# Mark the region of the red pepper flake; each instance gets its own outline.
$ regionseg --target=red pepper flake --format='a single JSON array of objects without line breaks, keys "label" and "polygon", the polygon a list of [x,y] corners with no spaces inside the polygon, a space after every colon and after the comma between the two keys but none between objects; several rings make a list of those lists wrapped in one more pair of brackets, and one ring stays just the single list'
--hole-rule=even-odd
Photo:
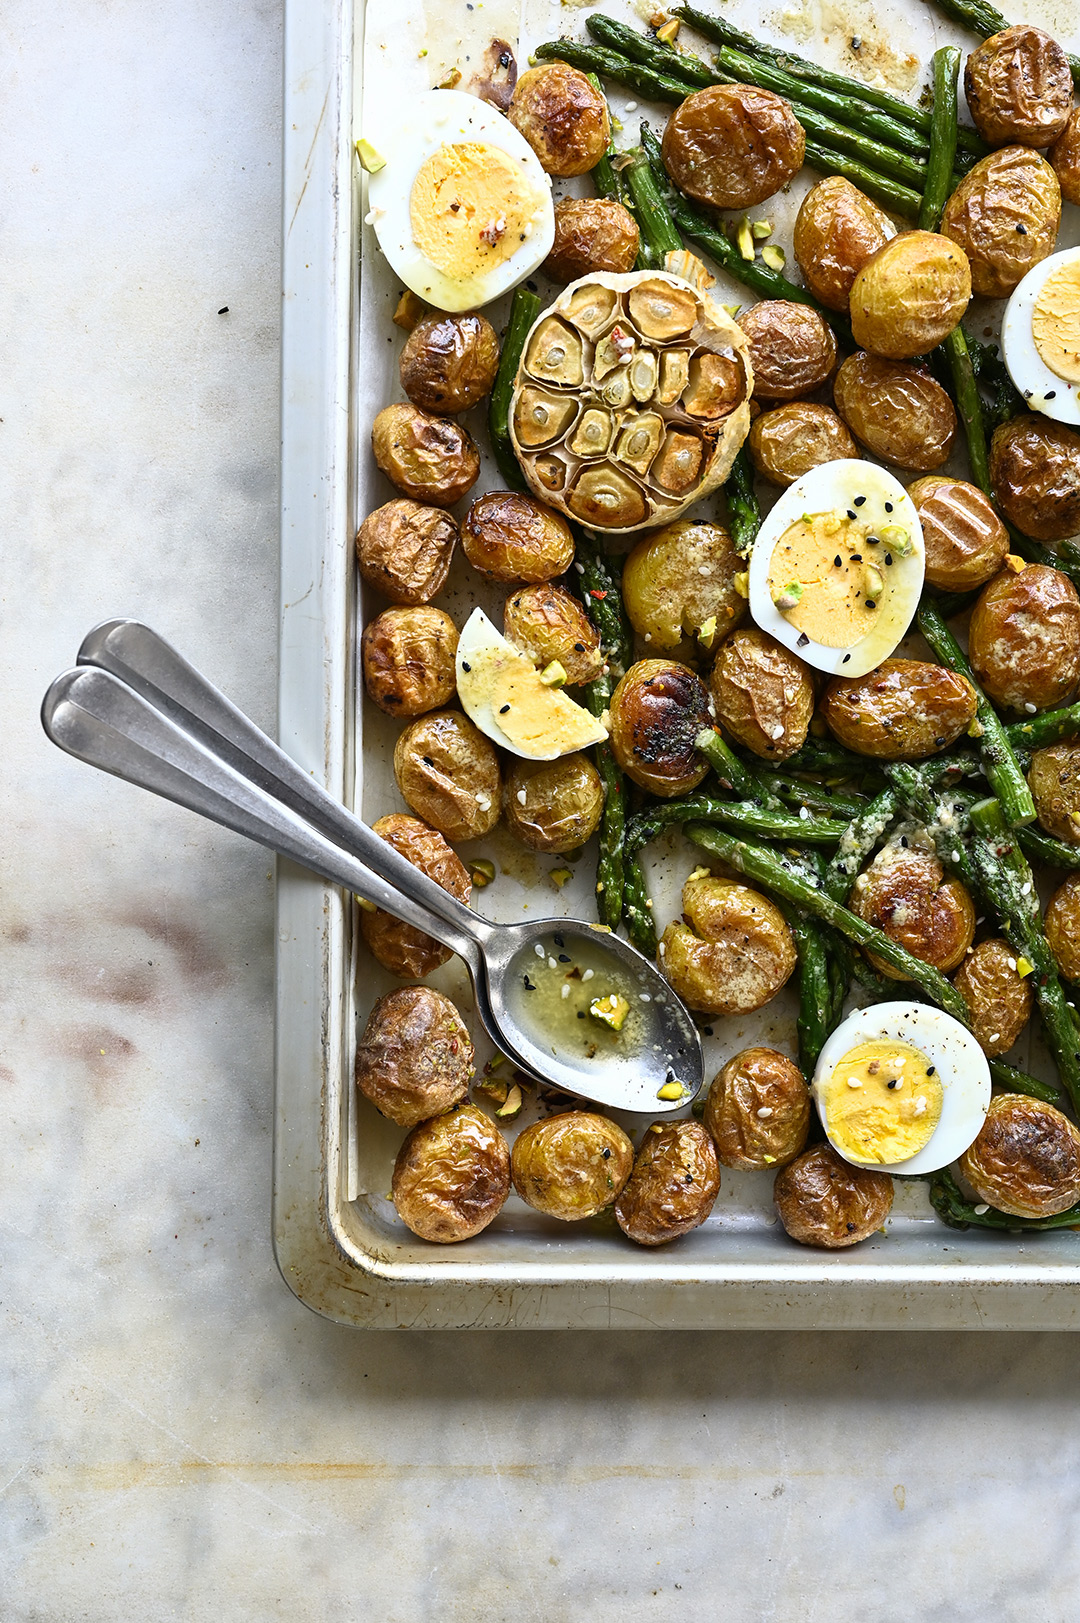
[{"label": "red pepper flake", "polygon": [[589,594],[592,597],[597,600],[604,600],[608,594],[606,590],[602,590],[590,589]]}]

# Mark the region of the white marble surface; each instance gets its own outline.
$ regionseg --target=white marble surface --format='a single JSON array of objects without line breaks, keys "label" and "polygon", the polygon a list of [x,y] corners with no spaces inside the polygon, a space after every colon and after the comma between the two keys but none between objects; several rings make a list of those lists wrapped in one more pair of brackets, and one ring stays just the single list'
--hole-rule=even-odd
[{"label": "white marble surface", "polygon": [[0,1615],[5,1623],[186,1623],[463,1620],[696,1619],[1064,1623],[1077,1615],[1079,1343],[1066,1336],[379,1334],[336,1328],[301,1308],[278,1277],[269,1247],[271,895],[266,857],[189,816],[71,763],[45,744],[35,715],[42,691],[97,618],[132,611],[170,633],[258,719],[272,721],[275,625],[280,10],[271,0],[7,0],[0,26],[3,107],[0,362],[3,818],[0,846],[0,1291],[4,1370],[0,1443]]}]

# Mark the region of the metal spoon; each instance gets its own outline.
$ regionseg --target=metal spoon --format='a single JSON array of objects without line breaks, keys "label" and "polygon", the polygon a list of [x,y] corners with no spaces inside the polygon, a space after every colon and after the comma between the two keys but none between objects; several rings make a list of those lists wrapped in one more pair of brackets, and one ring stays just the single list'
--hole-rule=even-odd
[{"label": "metal spoon", "polygon": [[[435,937],[463,958],[472,978],[478,1015],[494,1043],[518,1066],[542,1079],[608,1107],[661,1117],[682,1110],[700,1090],[704,1075],[700,1037],[688,1013],[655,966],[623,940],[586,922],[557,917],[504,926],[485,920],[435,884],[322,789],[161,637],[135,621],[111,621],[91,631],[79,652],[80,667],[58,677],[45,696],[41,715],[46,734],[63,750],[251,838]],[[578,1003],[582,984],[567,980],[568,967],[593,970],[587,986],[596,999],[616,992],[631,1004],[626,1023],[617,1035],[589,1015],[577,1022],[557,994],[568,983]]]}]

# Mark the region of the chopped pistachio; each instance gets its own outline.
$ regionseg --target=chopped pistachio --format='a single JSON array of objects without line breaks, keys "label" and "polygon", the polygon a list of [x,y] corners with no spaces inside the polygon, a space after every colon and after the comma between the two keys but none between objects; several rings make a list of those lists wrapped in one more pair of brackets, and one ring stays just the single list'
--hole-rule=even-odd
[{"label": "chopped pistachio", "polygon": [[599,1022],[607,1025],[615,1032],[620,1032],[630,1011],[630,1003],[616,992],[604,997],[592,1000],[589,1011],[591,1016]]},{"label": "chopped pistachio", "polygon": [[550,871],[548,876],[556,886],[560,889],[573,877],[572,872],[569,868],[559,867]]},{"label": "chopped pistachio", "polygon": [[722,307],[733,319],[737,317],[742,307],[741,304],[726,304]]},{"label": "chopped pistachio", "polygon": [[915,549],[910,531],[904,526],[897,524],[889,524],[882,527],[879,533],[881,542],[898,557],[903,558],[911,556]]},{"label": "chopped pistachio", "polygon": [[507,1080],[490,1077],[485,1077],[473,1084],[476,1090],[492,1100],[501,1107],[506,1101],[511,1088]]},{"label": "chopped pistachio", "polygon": [[736,243],[740,254],[745,260],[752,261],[755,257],[755,249],[752,231],[749,219],[744,215],[737,228],[736,235]]},{"label": "chopped pistachio", "polygon": [[496,870],[493,862],[485,858],[475,858],[470,865],[470,874],[473,884],[478,888],[483,888],[493,882],[496,876]]},{"label": "chopped pistachio", "polygon": [[407,289],[401,296],[392,318],[394,323],[410,333],[428,313],[430,307],[413,292]]},{"label": "chopped pistachio", "polygon": [[366,912],[375,913],[377,910],[376,904],[360,896],[356,896],[356,900],[359,907]]},{"label": "chopped pistachio", "polygon": [[497,1118],[501,1120],[513,1120],[519,1115],[523,1107],[523,1093],[520,1085],[514,1084],[508,1091],[504,1101],[497,1108],[495,1113]]},{"label": "chopped pistachio", "polygon": [[657,1099],[664,1101],[674,1101],[682,1098],[685,1091],[681,1083],[673,1081],[663,1085],[657,1092]]},{"label": "chopped pistachio", "polygon": [[982,737],[985,729],[981,721],[975,716],[967,729],[967,736],[974,739]]},{"label": "chopped pistachio", "polygon": [[800,601],[804,590],[799,582],[790,582],[773,593],[773,601],[776,608],[782,612],[790,610],[796,607]]},{"label": "chopped pistachio", "polygon": [[764,264],[778,272],[783,270],[786,262],[786,257],[783,249],[777,245],[769,244],[762,249],[761,257]]},{"label": "chopped pistachio", "polygon": [[461,71],[455,67],[448,72],[444,79],[440,81],[436,88],[441,89],[453,89],[460,83],[462,76]]},{"label": "chopped pistachio", "polygon": [[1021,956],[1016,959],[1017,972],[1022,978],[1032,974],[1035,966],[1028,958]]},{"label": "chopped pistachio", "polygon": [[697,880],[711,876],[711,871],[708,867],[702,866],[697,866],[688,877],[688,882]]},{"label": "chopped pistachio", "polygon": [[656,38],[663,43],[672,44],[678,36],[681,24],[679,19],[673,18],[665,22],[656,32]]},{"label": "chopped pistachio", "polygon": [[735,593],[745,599],[749,599],[749,571],[737,572],[733,581]]},{"label": "chopped pistachio", "polygon": [[562,663],[557,659],[548,664],[540,674],[540,680],[543,685],[552,687],[565,685],[567,678],[567,673]]},{"label": "chopped pistachio", "polygon": [[709,649],[715,639],[717,630],[717,621],[714,613],[704,621],[698,631],[698,639],[704,648]]},{"label": "chopped pistachio", "polygon": [[880,596],[884,589],[884,580],[880,571],[873,564],[865,564],[864,569],[864,581],[865,593],[868,598],[875,600]]},{"label": "chopped pistachio", "polygon": [[369,174],[376,174],[386,166],[386,161],[370,142],[363,138],[359,138],[355,144],[355,149],[362,168]]},{"label": "chopped pistachio", "polygon": [[753,238],[758,241],[763,241],[769,237],[772,233],[773,229],[772,223],[766,220],[753,221],[751,227]]}]

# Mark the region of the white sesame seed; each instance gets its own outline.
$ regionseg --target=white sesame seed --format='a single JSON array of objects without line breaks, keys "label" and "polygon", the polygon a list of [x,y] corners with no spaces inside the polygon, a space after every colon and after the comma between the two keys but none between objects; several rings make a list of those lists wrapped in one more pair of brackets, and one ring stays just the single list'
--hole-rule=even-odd
[{"label": "white sesame seed", "polygon": [[639,993],[639,1000],[647,1003],[652,1001],[650,994],[644,993]]},{"label": "white sesame seed", "polygon": [[783,723],[777,723],[771,730],[770,735],[774,742],[782,737],[785,729]]},{"label": "white sesame seed", "polygon": [[810,814],[809,809],[805,806],[799,807],[799,816],[801,820],[810,820]]},{"label": "white sesame seed", "polygon": [[646,632],[643,636],[643,640],[647,643],[651,642],[651,633]]},{"label": "white sesame seed", "polygon": [[954,851],[951,855],[951,860],[955,863],[959,863],[960,859],[960,851]]},{"label": "white sesame seed", "polygon": [[662,958],[666,956],[666,947],[665,943],[661,941],[659,945],[659,956]]},{"label": "white sesame seed", "polygon": [[561,989],[561,998],[565,1000],[569,997],[571,988],[570,988],[569,984],[564,984]]},{"label": "white sesame seed", "polygon": [[582,576],[585,572],[584,565],[579,562],[575,561],[574,566],[575,570]]},{"label": "white sesame seed", "polygon": [[927,1110],[927,1102],[925,1096],[919,1096],[915,1102],[915,1115],[920,1116]]},{"label": "white sesame seed", "polygon": [[1024,706],[1025,711],[1029,714],[1035,714],[1037,711],[1037,707],[1033,702],[1027,701]]},{"label": "white sesame seed", "polygon": [[547,960],[548,966],[551,970],[557,970],[558,966],[557,961],[554,957],[549,955]]},{"label": "white sesame seed", "polygon": [[857,1089],[861,1088],[862,1084],[861,1080],[857,1077],[853,1076],[848,1076],[847,1082],[848,1088]]},{"label": "white sesame seed", "polygon": [[625,110],[626,112],[631,113],[638,110],[638,102],[631,101],[626,103]]},{"label": "white sesame seed", "polygon": [[710,574],[710,566],[707,564],[703,564],[698,567],[699,576],[706,577]]},{"label": "white sesame seed", "polygon": [[756,1113],[758,1118],[764,1120],[772,1117],[774,1113],[772,1109],[768,1107],[760,1107]]},{"label": "white sesame seed", "polygon": [[1000,1033],[995,1033],[990,1036],[987,1040],[992,1043],[996,1043],[1000,1041],[1001,1035]]},{"label": "white sesame seed", "polygon": [[594,971],[591,969],[586,969],[583,973],[582,980],[586,982],[594,978]]},{"label": "white sesame seed", "polygon": [[1026,896],[1031,892],[1032,886],[1032,882],[1028,879],[1021,888],[1021,893]]},{"label": "white sesame seed", "polygon": [[537,956],[542,959],[546,956],[543,946],[539,943],[534,943],[534,951]]},{"label": "white sesame seed", "polygon": [[1009,956],[1007,963],[1010,970],[1014,972],[1017,970],[1017,962],[1015,958]]},{"label": "white sesame seed", "polygon": [[[523,789],[518,791],[516,796],[518,803],[524,806],[526,804],[527,798],[526,791]],[[542,949],[541,951],[541,956],[543,956]]]},{"label": "white sesame seed", "polygon": [[977,1215],[982,1215],[989,1211],[989,1207],[987,1203],[979,1203],[972,1208]]}]

